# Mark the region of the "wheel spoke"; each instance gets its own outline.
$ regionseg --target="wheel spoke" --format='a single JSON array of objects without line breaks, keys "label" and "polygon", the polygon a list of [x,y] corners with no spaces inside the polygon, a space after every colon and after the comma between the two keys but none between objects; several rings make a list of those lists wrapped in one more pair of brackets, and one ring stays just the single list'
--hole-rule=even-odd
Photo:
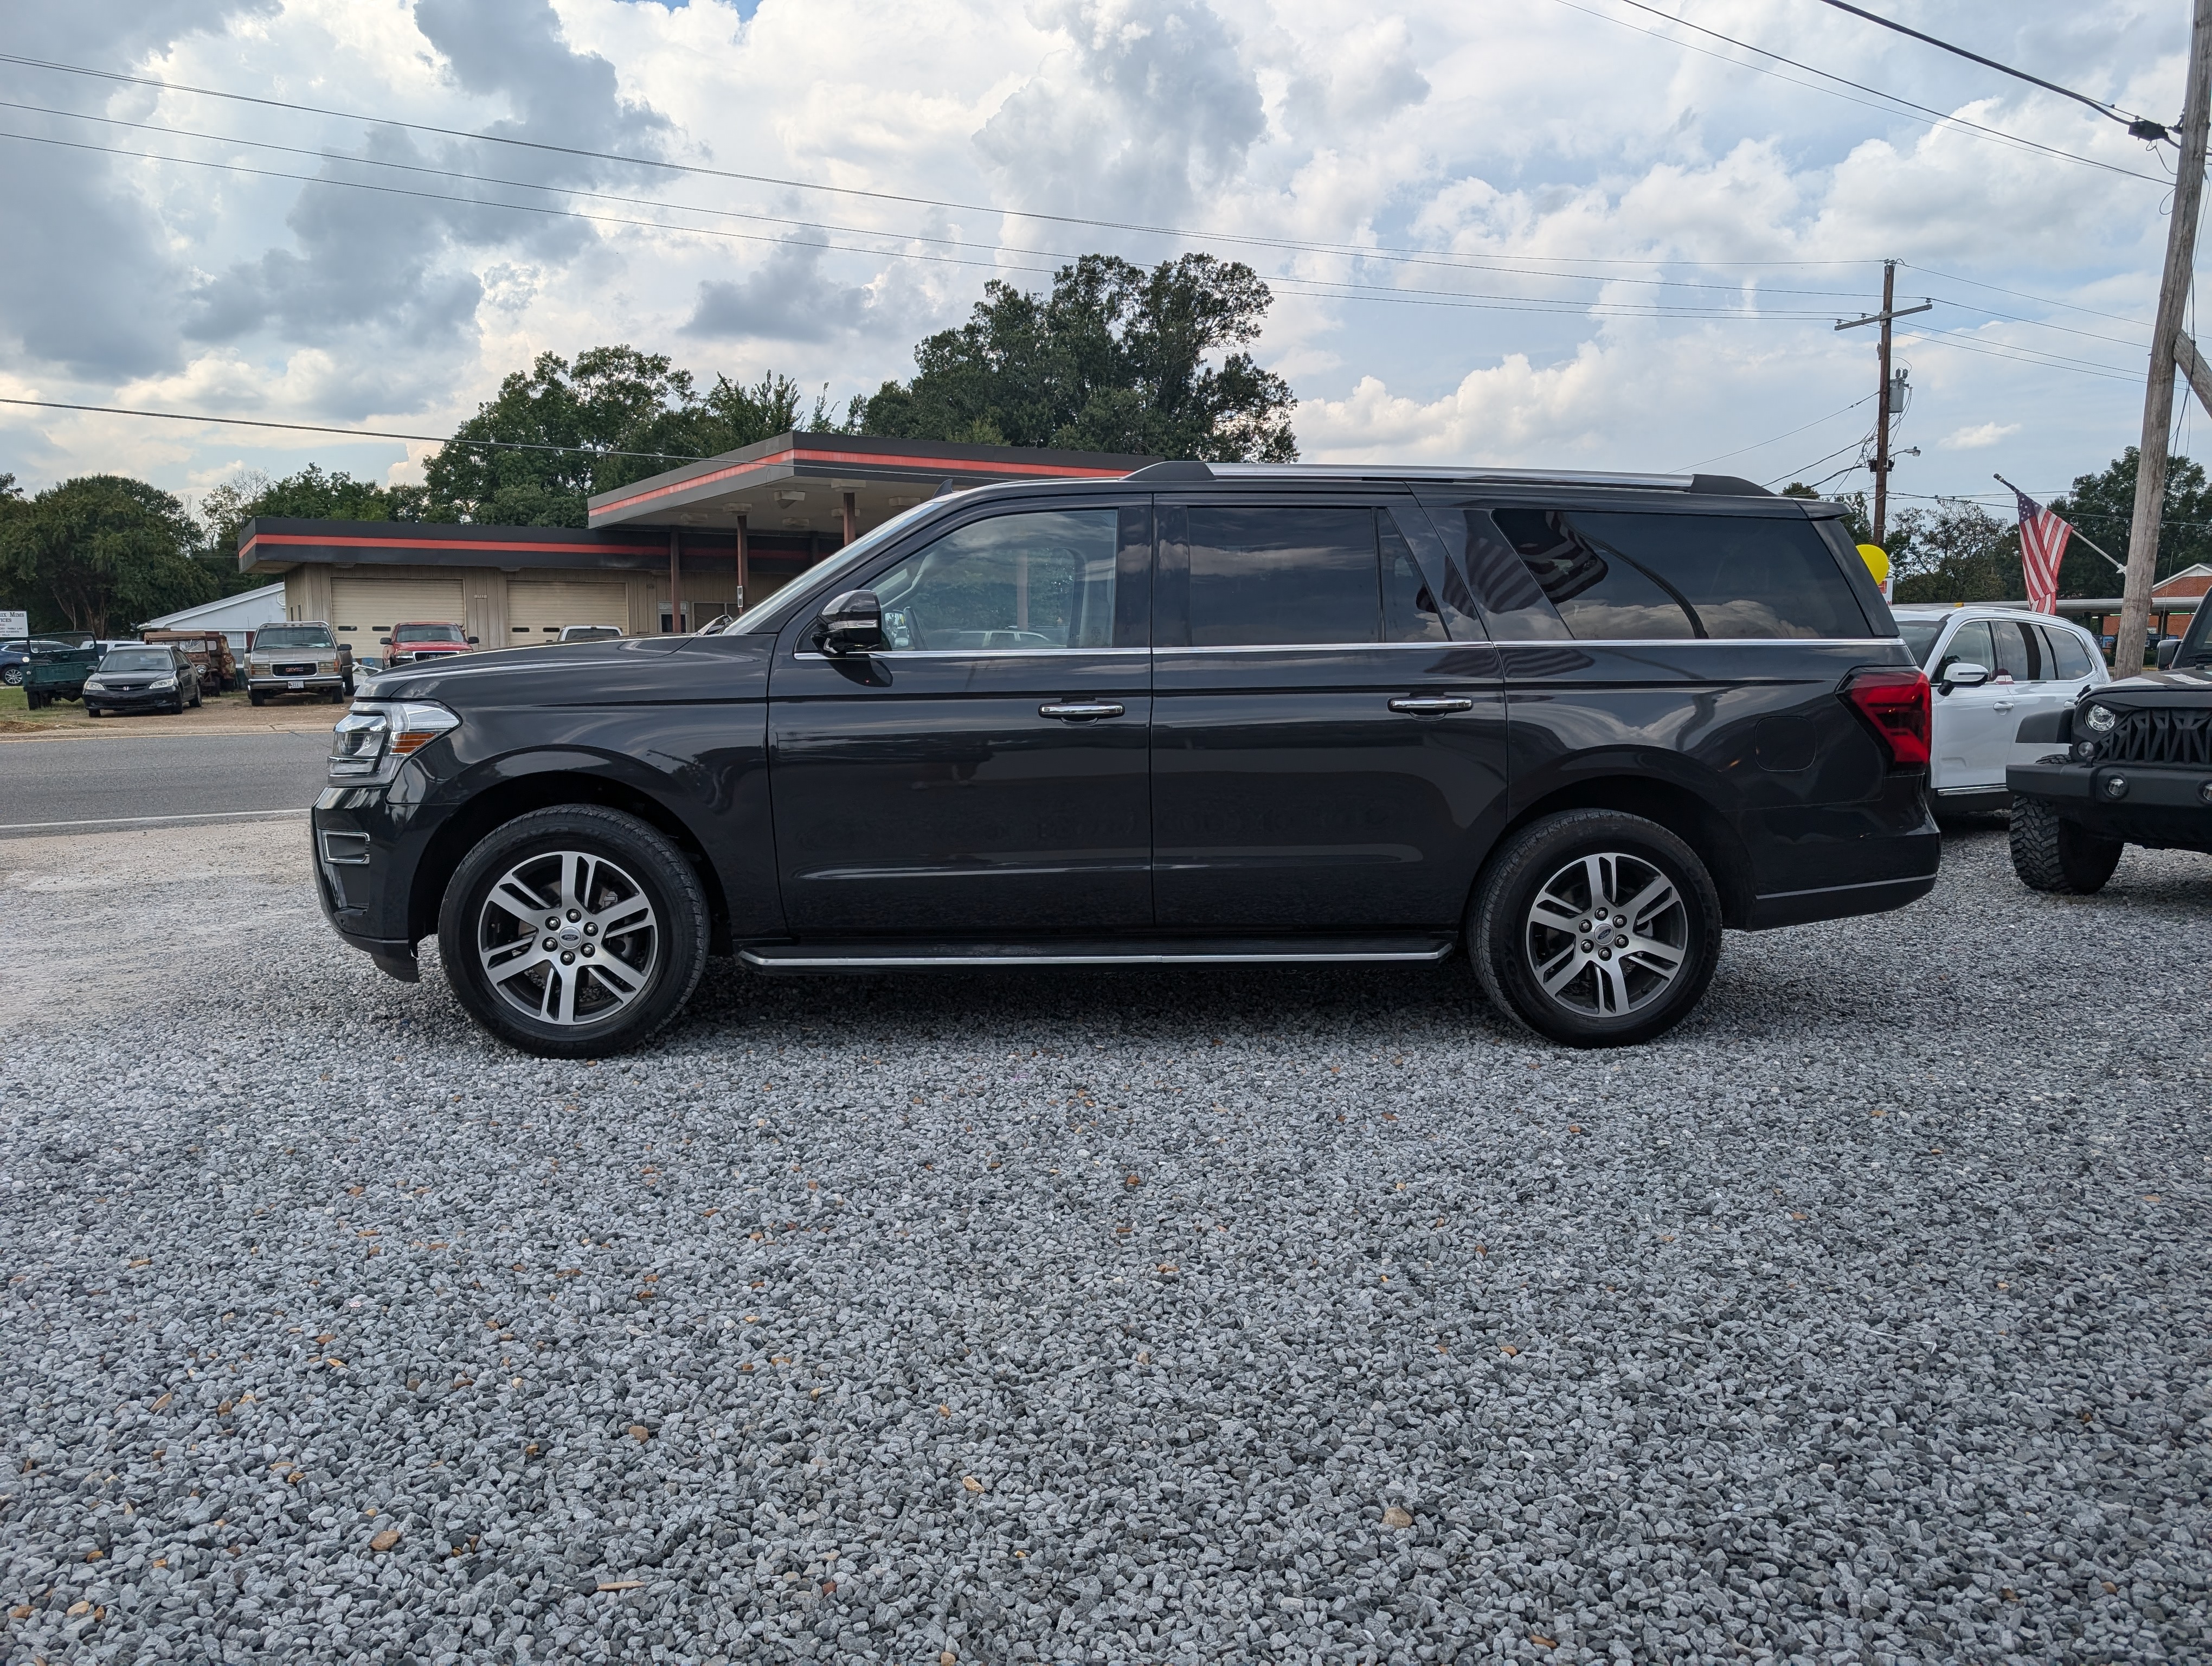
[{"label": "wheel spoke", "polygon": [[1587,962],[1577,945],[1571,944],[1552,961],[1536,969],[1539,980],[1547,994],[1556,995],[1581,972]]},{"label": "wheel spoke", "polygon": [[487,975],[495,983],[502,982],[549,962],[552,958],[539,946],[534,936],[486,947],[480,952],[481,962]]},{"label": "wheel spoke", "polygon": [[1655,963],[1650,969],[1669,976],[1681,965],[1686,957],[1686,951],[1656,939],[1632,935],[1627,947],[1616,952],[1620,959],[1625,961],[1632,958]]},{"label": "wheel spoke", "polygon": [[1594,962],[1597,976],[1597,989],[1600,1011],[1608,1016],[1617,1016],[1629,1010],[1631,1002],[1622,968],[1618,962]]},{"label": "wheel spoke", "polygon": [[1674,885],[1663,875],[1655,875],[1652,880],[1618,911],[1626,915],[1630,932],[1640,932],[1650,916],[1677,904],[1680,899]]},{"label": "wheel spoke", "polygon": [[542,901],[533,895],[518,876],[511,873],[504,878],[492,890],[487,900],[489,903],[503,910],[518,921],[532,934],[544,924],[546,914],[556,905]]},{"label": "wheel spoke", "polygon": [[1577,933],[1583,921],[1589,918],[1588,910],[1576,910],[1548,891],[1539,896],[1530,910],[1530,924],[1548,927],[1552,929],[1571,935]]},{"label": "wheel spoke", "polygon": [[599,927],[599,935],[603,939],[634,927],[635,923],[649,923],[652,913],[650,903],[640,894],[612,904],[596,916],[591,916]]},{"label": "wheel spoke", "polygon": [[645,974],[614,956],[605,956],[588,962],[589,969],[597,974],[610,992],[625,1002],[642,989],[645,982]]}]

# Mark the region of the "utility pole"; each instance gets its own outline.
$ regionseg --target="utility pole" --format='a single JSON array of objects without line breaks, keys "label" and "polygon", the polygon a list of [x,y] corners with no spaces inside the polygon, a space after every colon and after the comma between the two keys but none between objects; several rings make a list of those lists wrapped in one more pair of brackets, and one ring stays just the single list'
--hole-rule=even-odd
[{"label": "utility pole", "polygon": [[2194,368],[2201,361],[2182,327],[2191,283],[2207,153],[2208,98],[2212,82],[2212,0],[2195,0],[2175,192],[2151,352],[2122,611],[2115,634],[2113,669],[2117,676],[2140,672],[2155,572],[2169,459],[2169,443],[2177,368],[2186,358]]},{"label": "utility pole", "polygon": [[[1838,331],[1872,323],[1879,323],[1878,361],[1881,381],[1878,392],[1878,416],[1874,463],[1873,543],[1886,548],[1887,477],[1892,466],[1890,443],[1894,387],[1892,368],[1893,322],[1895,318],[1930,310],[1932,300],[1899,311],[1894,305],[1895,259],[1884,260],[1881,310],[1877,313],[1847,321],[1838,321],[1835,326]],[[2200,8],[2212,8],[2212,0],[2199,0]]]}]

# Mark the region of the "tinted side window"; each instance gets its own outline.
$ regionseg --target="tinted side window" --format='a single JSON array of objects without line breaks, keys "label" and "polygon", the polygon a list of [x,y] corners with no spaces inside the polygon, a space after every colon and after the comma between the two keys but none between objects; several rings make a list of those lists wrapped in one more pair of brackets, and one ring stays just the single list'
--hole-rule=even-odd
[{"label": "tinted side window", "polygon": [[1449,640],[1441,613],[1416,561],[1411,546],[1388,512],[1378,518],[1386,640],[1395,642],[1441,641]]},{"label": "tinted side window", "polygon": [[1930,674],[1936,680],[1942,680],[1952,665],[1963,662],[1979,665],[1995,672],[1996,653],[1988,623],[1982,621],[1971,621],[1959,626],[1943,648],[1937,666]]},{"label": "tinted side window", "polygon": [[1992,668],[2000,677],[2009,676],[2015,683],[2027,683],[2043,679],[2039,635],[2030,623],[2016,621],[1991,621],[1990,627],[1997,659]]},{"label": "tinted side window", "polygon": [[2046,628],[2042,631],[2051,653],[2047,660],[2052,677],[2065,680],[2092,674],[2092,663],[2087,646],[2072,631]]},{"label": "tinted side window", "polygon": [[946,534],[879,577],[873,587],[883,607],[885,634],[891,648],[921,651],[1036,650],[1108,648],[1114,642],[1119,514],[1112,508],[1010,514],[975,522]]},{"label": "tinted side window", "polygon": [[1577,638],[1862,638],[1869,635],[1866,619],[1826,543],[1810,523],[1793,519],[1501,507],[1492,518]]},{"label": "tinted side window", "polygon": [[1189,643],[1193,648],[1373,641],[1381,640],[1381,605],[1375,511],[1370,508],[1191,507],[1188,511]]}]

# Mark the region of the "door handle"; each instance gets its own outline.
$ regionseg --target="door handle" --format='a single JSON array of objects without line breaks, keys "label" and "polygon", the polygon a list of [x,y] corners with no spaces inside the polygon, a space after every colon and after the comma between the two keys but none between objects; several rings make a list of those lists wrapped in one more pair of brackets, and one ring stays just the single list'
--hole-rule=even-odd
[{"label": "door handle", "polygon": [[1040,716],[1070,721],[1085,721],[1123,715],[1126,708],[1122,704],[1107,702],[1062,702],[1045,703],[1039,708]]},{"label": "door handle", "polygon": [[2003,700],[1993,702],[1993,709],[2000,713],[2008,712],[2013,709],[2016,702],[2010,700]]},{"label": "door handle", "polygon": [[1470,711],[1475,703],[1471,697],[1431,696],[1394,697],[1388,702],[1389,708],[1396,713],[1418,715],[1437,715]]}]

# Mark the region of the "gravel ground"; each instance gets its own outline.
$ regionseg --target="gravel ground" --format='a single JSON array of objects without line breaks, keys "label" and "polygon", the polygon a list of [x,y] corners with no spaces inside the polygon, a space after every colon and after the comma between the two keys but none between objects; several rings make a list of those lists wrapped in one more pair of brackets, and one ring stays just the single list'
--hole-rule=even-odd
[{"label": "gravel ground", "polygon": [[2100,899],[2039,898],[2014,884],[1999,832],[1954,837],[1936,896],[1904,915],[1732,939],[1705,1012],[1661,1045],[1587,1056],[1537,1048],[1488,1017],[1463,969],[763,982],[718,965],[686,1019],[650,1055],[587,1066],[533,1061],[485,1043],[434,978],[406,988],[331,945],[305,897],[299,829],[246,825],[195,836],[204,873],[173,876],[114,835],[0,846],[0,898],[17,964],[73,940],[86,870],[136,887],[103,931],[116,958],[165,955],[179,922],[252,910],[260,927],[209,973],[149,991],[76,959],[8,999],[38,1005],[0,1056],[0,1243],[9,1274],[0,1334],[0,1655],[60,1661],[2201,1661],[2212,1648],[2206,1542],[2208,1028],[2203,964],[2212,861],[2134,852]]}]

